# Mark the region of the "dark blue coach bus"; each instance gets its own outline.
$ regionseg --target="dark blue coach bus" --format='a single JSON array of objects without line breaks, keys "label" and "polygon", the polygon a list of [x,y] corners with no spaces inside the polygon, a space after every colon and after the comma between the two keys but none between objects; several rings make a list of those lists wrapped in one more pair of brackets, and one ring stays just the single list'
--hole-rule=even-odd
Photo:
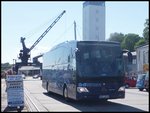
[{"label": "dark blue coach bus", "polygon": [[53,92],[61,95],[65,97],[65,99],[83,100],[84,99],[91,100],[95,100],[99,99],[103,100],[112,99],[125,98],[124,75],[123,60],[123,56],[122,51],[120,45],[120,43],[107,41],[68,41],[57,45],[57,46],[53,47],[50,51],[44,54],[43,59],[43,73],[42,86],[49,92]]}]

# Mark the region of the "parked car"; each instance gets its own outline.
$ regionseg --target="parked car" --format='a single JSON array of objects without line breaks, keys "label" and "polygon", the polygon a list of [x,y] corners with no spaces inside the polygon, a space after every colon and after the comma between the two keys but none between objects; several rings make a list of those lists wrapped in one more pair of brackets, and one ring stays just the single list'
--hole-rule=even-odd
[{"label": "parked car", "polygon": [[136,81],[137,81],[135,77],[125,77],[125,82],[124,80],[125,84],[125,88],[134,87],[136,87]]},{"label": "parked car", "polygon": [[146,89],[146,91],[149,91],[149,74],[147,73],[148,74],[144,73],[146,74],[139,74],[138,77],[137,81],[136,86],[140,91],[144,91],[142,90]]}]

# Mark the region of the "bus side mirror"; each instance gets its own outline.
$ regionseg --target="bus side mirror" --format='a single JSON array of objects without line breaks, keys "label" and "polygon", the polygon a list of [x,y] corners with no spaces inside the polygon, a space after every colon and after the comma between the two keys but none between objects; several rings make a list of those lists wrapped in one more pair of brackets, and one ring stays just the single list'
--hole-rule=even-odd
[{"label": "bus side mirror", "polygon": [[128,59],[129,63],[132,63],[133,57],[131,52],[126,53],[128,54]]},{"label": "bus side mirror", "polygon": [[132,54],[129,50],[125,49],[122,51],[122,55],[123,53],[127,53],[128,61],[130,63],[132,63],[133,58]]}]

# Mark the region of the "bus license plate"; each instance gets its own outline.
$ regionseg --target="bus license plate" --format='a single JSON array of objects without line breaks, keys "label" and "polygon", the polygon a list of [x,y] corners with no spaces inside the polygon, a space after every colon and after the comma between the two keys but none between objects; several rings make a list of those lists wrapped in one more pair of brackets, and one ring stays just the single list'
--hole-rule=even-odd
[{"label": "bus license plate", "polygon": [[109,95],[100,95],[99,98],[101,99],[105,98],[109,98]]}]

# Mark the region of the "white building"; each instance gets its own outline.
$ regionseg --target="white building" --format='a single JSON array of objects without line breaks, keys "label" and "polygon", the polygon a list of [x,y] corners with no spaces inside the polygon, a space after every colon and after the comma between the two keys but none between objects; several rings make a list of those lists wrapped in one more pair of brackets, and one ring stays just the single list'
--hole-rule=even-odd
[{"label": "white building", "polygon": [[25,74],[25,76],[32,76],[36,74],[39,74],[41,70],[40,71],[40,67],[32,66],[23,66],[18,69],[18,74]]},{"label": "white building", "polygon": [[83,3],[83,40],[86,41],[104,41],[105,39],[105,2],[103,1],[87,1]]},{"label": "white building", "polygon": [[123,53],[124,65],[124,71],[125,71],[127,75],[125,76],[136,76],[137,72],[137,68],[136,59],[136,51],[132,52],[131,51],[132,57],[132,62],[129,62],[127,51],[126,53]]},{"label": "white building", "polygon": [[145,46],[140,46],[136,48],[137,56],[137,71],[140,72],[144,72],[144,66],[149,66],[149,58],[148,60],[149,56],[149,45],[143,45]]}]

